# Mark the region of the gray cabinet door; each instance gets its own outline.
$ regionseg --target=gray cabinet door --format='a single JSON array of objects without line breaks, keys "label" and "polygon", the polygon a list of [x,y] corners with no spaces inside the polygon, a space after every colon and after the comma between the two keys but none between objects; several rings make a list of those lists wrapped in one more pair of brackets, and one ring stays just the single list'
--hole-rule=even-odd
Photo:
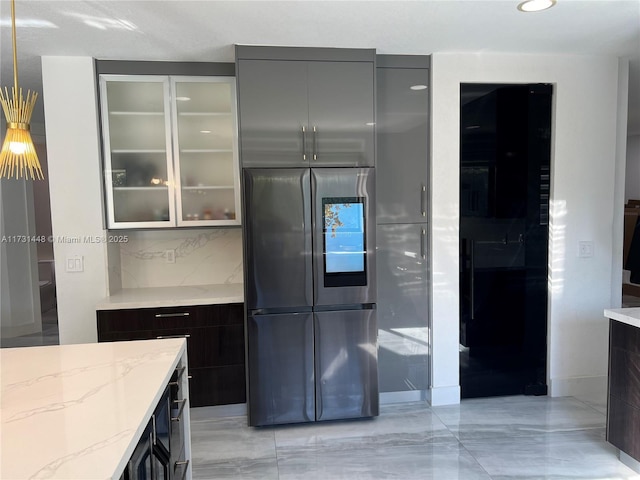
[{"label": "gray cabinet door", "polygon": [[239,60],[237,73],[238,83],[241,167],[280,167],[308,165],[303,130],[308,124],[307,67],[306,62],[263,60]]},{"label": "gray cabinet door", "polygon": [[407,224],[403,225],[377,225],[377,263],[379,350],[379,379],[381,392],[392,392],[418,390],[427,390],[429,383],[429,333],[428,270],[426,258],[427,252],[426,224]]},{"label": "gray cabinet door", "polygon": [[316,420],[321,421],[335,419],[377,416],[379,412],[376,331],[376,311],[372,309],[316,312],[314,316],[316,368]]},{"label": "gray cabinet door", "polygon": [[245,302],[247,309],[292,308],[311,307],[313,303],[312,282],[310,179],[309,168],[292,169],[243,169],[244,190],[245,284]]},{"label": "gray cabinet door", "polygon": [[311,136],[311,166],[374,166],[374,151],[375,147],[374,130],[374,65],[370,62],[318,62],[308,62],[309,102],[309,129]]},{"label": "gray cabinet door", "polygon": [[247,320],[248,356],[248,413],[250,426],[268,425],[314,421],[315,417],[314,382],[313,327],[312,313],[303,313],[249,316]]},{"label": "gray cabinet door", "polygon": [[429,98],[428,89],[415,90],[418,85],[428,86],[429,79],[429,69],[377,68],[377,171],[377,223],[417,223],[426,221],[427,202],[429,135]]}]

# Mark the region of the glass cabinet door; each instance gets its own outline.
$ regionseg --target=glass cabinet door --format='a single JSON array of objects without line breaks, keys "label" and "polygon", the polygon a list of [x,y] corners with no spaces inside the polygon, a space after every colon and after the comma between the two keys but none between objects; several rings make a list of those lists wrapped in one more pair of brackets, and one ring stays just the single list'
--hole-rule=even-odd
[{"label": "glass cabinet door", "polygon": [[175,224],[174,216],[173,173],[170,151],[171,144],[169,106],[169,77],[104,75],[100,79],[103,134],[105,156],[105,187],[107,203],[107,228],[167,227]]},{"label": "glass cabinet door", "polygon": [[177,226],[201,226],[240,225],[240,197],[237,143],[235,77],[210,78],[200,77],[171,77],[173,111],[174,147],[177,187]]}]

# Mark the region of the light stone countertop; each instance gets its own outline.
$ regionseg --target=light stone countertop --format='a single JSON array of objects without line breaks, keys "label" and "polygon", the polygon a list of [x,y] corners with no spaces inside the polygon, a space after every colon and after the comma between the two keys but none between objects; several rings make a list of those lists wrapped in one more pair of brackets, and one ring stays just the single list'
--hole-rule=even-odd
[{"label": "light stone countertop", "polygon": [[608,309],[604,311],[604,316],[608,318],[616,320],[635,327],[640,328],[640,307],[633,307],[635,308],[630,308]]},{"label": "light stone countertop", "polygon": [[34,479],[63,479],[68,480],[119,479],[150,417],[185,350],[185,339],[155,340],[1,349],[0,458],[0,478],[9,480]]},{"label": "light stone countertop", "polygon": [[121,290],[105,298],[96,305],[96,310],[114,310],[136,308],[184,306],[239,303],[243,303],[244,299],[243,283],[234,284],[218,284],[193,286],[157,287],[126,289]]}]

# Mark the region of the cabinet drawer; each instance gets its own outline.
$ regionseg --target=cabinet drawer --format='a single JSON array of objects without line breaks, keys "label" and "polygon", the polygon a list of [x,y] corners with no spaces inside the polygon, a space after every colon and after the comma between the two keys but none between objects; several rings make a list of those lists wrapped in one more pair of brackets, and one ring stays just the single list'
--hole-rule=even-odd
[{"label": "cabinet drawer", "polygon": [[174,329],[178,327],[203,327],[229,325],[243,325],[244,314],[243,309],[243,304],[206,305],[196,306],[149,308],[113,310],[97,310],[98,330],[98,335],[113,332],[125,332],[130,331]]},{"label": "cabinet drawer", "polygon": [[98,331],[98,335],[113,332],[125,332],[149,330],[158,330],[174,328],[177,326],[192,326],[197,316],[198,307],[188,306],[190,307],[173,307],[146,309],[105,310],[97,311]]},{"label": "cabinet drawer", "polygon": [[614,320],[610,320],[610,340],[611,346],[624,350],[636,355],[640,355],[640,329]]}]

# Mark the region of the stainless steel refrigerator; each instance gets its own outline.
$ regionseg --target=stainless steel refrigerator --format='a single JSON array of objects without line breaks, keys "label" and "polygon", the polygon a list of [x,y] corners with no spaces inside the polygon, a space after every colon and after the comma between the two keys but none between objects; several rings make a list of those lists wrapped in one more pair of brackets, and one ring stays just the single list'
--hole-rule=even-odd
[{"label": "stainless steel refrigerator", "polygon": [[375,181],[373,168],[271,168],[243,170],[245,269],[245,300],[246,310],[248,409],[249,425],[255,426],[376,416],[379,410],[378,392],[375,263]]}]

